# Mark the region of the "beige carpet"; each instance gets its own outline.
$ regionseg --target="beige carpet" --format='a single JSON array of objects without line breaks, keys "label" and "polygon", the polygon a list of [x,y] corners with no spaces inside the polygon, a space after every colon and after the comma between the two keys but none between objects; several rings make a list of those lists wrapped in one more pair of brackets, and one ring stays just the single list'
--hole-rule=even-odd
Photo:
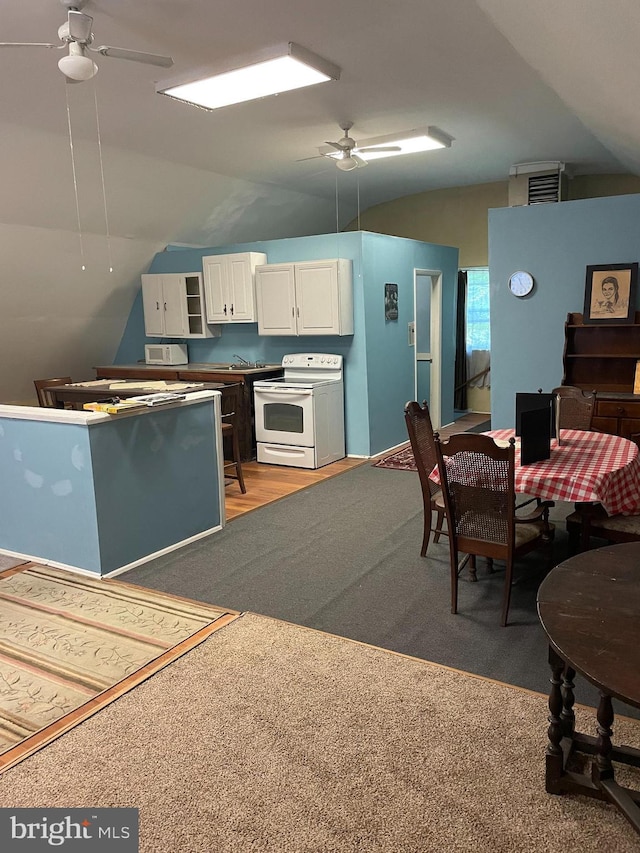
[{"label": "beige carpet", "polygon": [[[30,738],[50,726],[48,736],[56,736],[62,720],[78,719],[77,710],[90,702],[92,711],[96,709],[96,697],[126,682],[129,687],[147,675],[144,667],[152,661],[172,659],[169,652],[225,616],[225,610],[136,587],[122,582],[85,577],[30,563],[28,569],[0,578],[0,768],[23,756]],[[38,746],[44,743],[42,734],[37,741]],[[113,691],[107,698],[115,698]]]},{"label": "beige carpet", "polygon": [[[639,838],[612,806],[585,798],[549,796],[543,789],[547,707],[545,697],[250,613],[225,626],[208,640],[47,747],[0,776],[0,806],[139,807],[142,853],[195,853],[259,851],[278,853],[473,851],[593,851],[623,853],[639,850]],[[616,725],[616,739],[631,743],[640,741],[640,723],[622,719]],[[591,715],[578,708],[578,723],[591,730]]]}]

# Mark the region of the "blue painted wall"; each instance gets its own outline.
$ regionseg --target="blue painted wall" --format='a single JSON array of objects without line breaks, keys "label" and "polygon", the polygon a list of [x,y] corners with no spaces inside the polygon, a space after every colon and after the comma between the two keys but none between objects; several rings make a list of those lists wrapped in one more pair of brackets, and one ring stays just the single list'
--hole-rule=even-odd
[{"label": "blue painted wall", "polygon": [[[458,256],[457,249],[406,239],[368,233],[363,238],[366,345],[366,375],[368,384],[371,446],[378,452],[406,440],[406,429],[403,412],[405,403],[415,397],[415,348],[408,346],[408,324],[414,319],[414,270],[419,269],[439,270],[443,272],[442,297],[442,393],[441,412],[443,425],[453,420],[455,306]],[[398,283],[398,320],[386,320],[384,313],[384,286],[385,282]]]},{"label": "blue painted wall", "polygon": [[[339,233],[200,249],[171,248],[155,256],[149,268],[150,273],[201,271],[203,255],[253,251],[266,252],[269,264],[342,257],[352,259],[354,290],[354,336],[285,337],[257,335],[257,324],[223,325],[221,338],[188,341],[190,362],[232,361],[236,353],[249,360],[280,363],[285,354],[299,351],[336,353],[344,356],[346,452],[353,455],[370,456],[407,440],[402,413],[405,402],[413,396],[413,352],[407,345],[407,324],[413,311],[413,272],[415,268],[442,269],[444,274],[443,315],[448,331],[443,338],[443,423],[453,419],[453,338],[448,334],[454,311],[458,250],[409,240],[364,232]],[[133,306],[115,361],[120,364],[133,363],[144,358],[144,344],[155,339],[145,338],[141,292]],[[386,281],[398,282],[402,315],[396,323],[384,322],[384,285]]]},{"label": "blue painted wall", "polygon": [[[583,312],[586,266],[638,261],[640,253],[640,194],[490,210],[489,215],[489,243],[492,365],[492,427],[498,428],[514,427],[515,393],[521,391],[550,390],[561,383],[563,372],[564,323],[569,312]],[[530,271],[536,282],[533,294],[518,300],[507,289],[509,274],[520,269]]]}]

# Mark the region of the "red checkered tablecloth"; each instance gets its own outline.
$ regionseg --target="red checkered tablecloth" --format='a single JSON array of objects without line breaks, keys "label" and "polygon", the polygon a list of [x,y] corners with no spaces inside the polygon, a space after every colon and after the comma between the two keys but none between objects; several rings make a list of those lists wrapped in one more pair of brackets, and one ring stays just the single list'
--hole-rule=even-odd
[{"label": "red checkered tablecloth", "polygon": [[[629,440],[608,434],[573,430],[561,430],[560,443],[553,439],[551,443],[551,455],[549,459],[521,466],[519,440],[516,441],[515,456],[516,465],[515,478],[515,491],[545,499],[574,502],[600,502],[609,515],[631,515],[640,514],[640,462],[638,446]],[[515,435],[513,430],[505,429],[486,432],[496,440],[506,440]]]}]

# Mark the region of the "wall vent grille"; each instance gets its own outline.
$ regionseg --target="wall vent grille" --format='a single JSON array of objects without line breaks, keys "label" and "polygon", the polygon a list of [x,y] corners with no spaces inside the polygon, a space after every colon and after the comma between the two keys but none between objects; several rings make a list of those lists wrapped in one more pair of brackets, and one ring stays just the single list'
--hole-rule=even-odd
[{"label": "wall vent grille", "polygon": [[529,205],[560,202],[567,199],[567,174],[565,170],[565,164],[558,161],[537,162],[517,164],[511,167],[509,181],[509,206]]}]

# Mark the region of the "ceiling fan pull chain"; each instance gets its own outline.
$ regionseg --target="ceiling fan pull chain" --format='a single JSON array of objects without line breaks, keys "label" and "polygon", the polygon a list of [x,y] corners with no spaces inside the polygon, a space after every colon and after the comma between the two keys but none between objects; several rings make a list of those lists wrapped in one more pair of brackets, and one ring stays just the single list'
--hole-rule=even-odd
[{"label": "ceiling fan pull chain", "polygon": [[94,83],[93,88],[97,134],[97,139],[102,190],[105,223],[108,255],[109,273],[113,272],[113,266],[111,248],[110,230],[107,205],[103,161],[100,129],[96,88]]},{"label": "ceiling fan pull chain", "polygon": [[65,82],[65,93],[67,117],[68,128],[74,190],[78,232],[82,265],[81,267],[83,271],[86,269],[85,261],[83,240],[80,215],[78,191],[74,147],[73,142],[71,116],[70,111],[70,107],[68,95],[68,83]]}]

